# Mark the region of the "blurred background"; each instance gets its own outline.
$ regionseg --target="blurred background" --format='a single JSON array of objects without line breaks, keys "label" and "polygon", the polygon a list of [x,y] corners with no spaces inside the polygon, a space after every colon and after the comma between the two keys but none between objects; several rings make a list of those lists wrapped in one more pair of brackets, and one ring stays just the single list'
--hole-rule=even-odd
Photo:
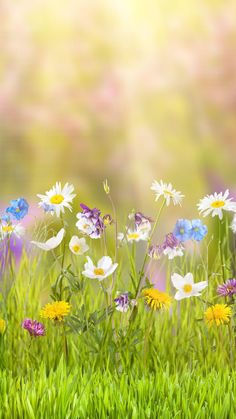
[{"label": "blurred background", "polygon": [[236,183],[235,157],[236,153],[236,6],[235,1],[200,0],[196,3],[185,0],[97,0],[41,0],[14,2],[0,0],[0,150],[1,202],[24,195],[30,202],[37,203],[36,194],[45,192],[57,181],[74,183],[80,201],[99,207],[106,201],[101,182],[107,177],[114,197],[123,212],[132,208],[148,213],[155,205],[150,186],[153,179],[169,181],[186,195],[182,216],[196,216],[195,203],[207,192],[229,188],[235,193]]}]

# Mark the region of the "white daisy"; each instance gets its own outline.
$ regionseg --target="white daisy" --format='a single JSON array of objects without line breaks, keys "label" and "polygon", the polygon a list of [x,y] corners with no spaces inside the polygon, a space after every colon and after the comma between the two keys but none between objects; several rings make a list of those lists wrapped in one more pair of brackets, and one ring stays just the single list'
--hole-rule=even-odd
[{"label": "white daisy", "polygon": [[96,267],[89,256],[87,256],[87,264],[86,262],[84,266],[84,270],[82,273],[85,277],[93,279],[96,278],[100,281],[109,276],[115,271],[118,265],[117,263],[112,264],[112,259],[108,256],[106,256],[102,257],[98,262]]},{"label": "white daisy", "polygon": [[86,242],[85,238],[79,238],[79,237],[75,235],[74,237],[73,235],[69,243],[69,247],[72,253],[76,255],[81,255],[85,253],[85,252],[89,250],[89,246],[86,243]]},{"label": "white daisy", "polygon": [[39,248],[46,251],[50,251],[50,250],[54,249],[60,245],[65,235],[65,230],[63,227],[57,234],[57,235],[52,237],[45,242],[43,242],[31,241],[31,243],[35,245]]},{"label": "white daisy", "polygon": [[206,281],[195,283],[194,282],[192,273],[187,273],[183,278],[180,274],[175,273],[171,275],[171,280],[173,285],[177,290],[177,291],[174,298],[177,300],[180,300],[194,296],[199,296],[201,295],[201,291],[208,286],[208,282]]},{"label": "white daisy", "polygon": [[57,217],[59,217],[61,213],[64,213],[65,209],[66,208],[67,208],[71,211],[72,209],[70,204],[72,203],[73,199],[73,198],[77,195],[73,194],[74,188],[74,186],[67,183],[65,184],[63,188],[62,187],[60,182],[57,182],[55,186],[54,186],[48,191],[47,191],[45,195],[38,194],[37,196],[41,199],[39,206],[45,208],[45,204],[50,206],[52,212],[53,207]]},{"label": "white daisy", "polygon": [[226,211],[231,211],[236,212],[236,203],[232,202],[232,198],[228,198],[229,194],[229,190],[227,189],[223,194],[222,192],[209,195],[208,195],[202,199],[200,201],[197,205],[199,212],[202,213],[205,218],[208,215],[212,214],[212,217],[217,216],[221,219],[223,218],[223,210]]},{"label": "white daisy", "polygon": [[164,254],[167,255],[169,260],[173,259],[178,256],[181,257],[184,255],[184,251],[183,253],[184,248],[181,244],[173,248],[171,247],[166,247],[163,251]]},{"label": "white daisy", "polygon": [[236,233],[236,213],[234,216],[230,227],[234,234]]},{"label": "white daisy", "polygon": [[0,227],[0,237],[2,240],[6,238],[6,237],[10,237],[13,233],[17,238],[21,238],[25,233],[25,229],[19,222],[19,224],[12,225],[14,224],[1,224]]},{"label": "white daisy", "polygon": [[155,191],[156,197],[156,202],[162,196],[166,199],[166,204],[168,207],[172,199],[172,201],[174,205],[178,205],[177,204],[181,205],[182,200],[185,196],[181,194],[181,192],[175,190],[172,185],[171,183],[167,184],[162,181],[158,182],[156,180],[152,182],[151,190]]}]

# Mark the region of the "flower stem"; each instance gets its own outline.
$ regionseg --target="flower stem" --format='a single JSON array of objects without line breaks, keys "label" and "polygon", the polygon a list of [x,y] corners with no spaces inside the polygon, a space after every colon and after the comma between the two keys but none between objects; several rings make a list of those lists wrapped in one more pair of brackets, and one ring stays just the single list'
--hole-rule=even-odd
[{"label": "flower stem", "polygon": [[219,225],[218,223],[219,231],[218,235],[219,245],[220,255],[221,267],[223,280],[224,282],[225,277],[224,262],[223,249],[222,242],[221,225],[221,221],[219,218]]},{"label": "flower stem", "polygon": [[154,225],[152,230],[148,241],[144,259],[143,262],[140,272],[140,276],[139,281],[137,285],[135,297],[135,299],[138,298],[139,292],[141,287],[142,279],[144,275],[144,270],[148,256],[148,250],[156,228],[161,215],[161,214],[166,202],[164,199],[163,202],[158,212]]}]

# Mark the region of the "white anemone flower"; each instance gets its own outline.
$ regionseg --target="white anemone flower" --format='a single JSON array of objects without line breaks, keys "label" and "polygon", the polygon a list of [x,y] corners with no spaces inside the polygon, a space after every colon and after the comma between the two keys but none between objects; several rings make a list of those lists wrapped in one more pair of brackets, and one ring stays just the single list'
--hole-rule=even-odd
[{"label": "white anemone flower", "polygon": [[120,232],[117,234],[117,239],[118,241],[122,241],[126,238],[125,237],[124,233]]},{"label": "white anemone flower", "polygon": [[169,206],[171,201],[172,201],[174,205],[181,205],[182,200],[184,197],[180,191],[176,191],[173,187],[171,183],[164,183],[162,180],[159,182],[155,180],[152,184],[151,189],[152,190],[154,191],[156,195],[156,199],[154,200],[158,201],[161,196],[163,196],[166,202],[166,205]]},{"label": "white anemone flower", "polygon": [[133,242],[133,241],[137,242],[142,241],[147,241],[149,236],[149,234],[148,236],[149,230],[147,231],[137,228],[134,230],[128,229],[127,233],[126,234],[126,238],[128,242]]},{"label": "white anemone flower", "polygon": [[177,290],[177,291],[174,298],[177,300],[182,300],[182,299],[201,295],[201,291],[207,287],[209,282],[205,281],[194,283],[194,282],[192,273],[187,273],[184,277],[176,273],[172,274],[171,279],[173,285]]},{"label": "white anemone flower", "polygon": [[1,224],[0,227],[0,237],[2,240],[6,238],[7,237],[11,237],[9,236],[14,235],[18,238],[20,238],[24,236],[25,232],[25,228],[19,223],[17,224]]},{"label": "white anemone flower", "polygon": [[87,256],[87,264],[86,262],[84,266],[84,270],[82,273],[85,277],[93,279],[96,278],[100,281],[109,276],[115,271],[118,265],[118,263],[113,263],[112,260],[109,256],[105,256],[103,257],[98,261],[97,266],[95,265],[89,256]]},{"label": "white anemone flower", "polygon": [[232,202],[232,198],[228,198],[229,194],[229,190],[227,189],[224,193],[222,192],[218,193],[216,192],[213,194],[205,196],[197,205],[198,209],[201,214],[202,212],[204,217],[205,217],[211,214],[213,216],[211,217],[218,216],[220,220],[223,218],[223,210],[226,211],[231,211],[236,212],[236,202]]},{"label": "white anemone flower", "polygon": [[75,235],[74,237],[73,235],[69,243],[69,247],[72,253],[76,255],[81,255],[85,253],[85,252],[89,250],[89,246],[86,243],[86,242],[85,238],[79,238],[79,237]]},{"label": "white anemone flower", "polygon": [[169,260],[171,260],[175,258],[176,257],[182,257],[184,254],[183,249],[184,251],[184,247],[181,244],[173,248],[171,247],[166,247],[163,251],[164,254],[167,255]]},{"label": "white anemone flower", "polygon": [[52,209],[54,209],[54,211],[57,217],[59,217],[61,213],[65,213],[65,208],[67,208],[71,211],[72,210],[71,205],[73,199],[77,195],[73,194],[74,188],[74,186],[67,183],[65,184],[63,188],[62,189],[61,182],[56,182],[56,185],[52,187],[49,191],[47,191],[45,195],[38,194],[37,196],[41,199],[39,206],[45,208],[45,204],[49,206],[50,206],[52,213]]},{"label": "white anemone flower", "polygon": [[57,235],[52,237],[45,242],[42,242],[32,241],[30,242],[39,248],[46,251],[49,251],[54,249],[60,245],[65,235],[65,230],[63,227],[57,234]]},{"label": "white anemone flower", "polygon": [[236,233],[236,213],[234,216],[231,224],[230,227],[234,234]]}]

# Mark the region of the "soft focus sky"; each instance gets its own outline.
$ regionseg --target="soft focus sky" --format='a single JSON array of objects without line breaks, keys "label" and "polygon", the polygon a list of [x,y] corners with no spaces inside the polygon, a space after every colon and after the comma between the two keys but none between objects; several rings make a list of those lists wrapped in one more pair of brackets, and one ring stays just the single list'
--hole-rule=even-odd
[{"label": "soft focus sky", "polygon": [[108,178],[115,200],[126,209],[135,208],[145,211],[153,201],[150,185],[153,179],[171,181],[175,187],[186,195],[185,215],[195,215],[191,208],[205,193],[225,188],[236,189],[235,157],[236,153],[236,1],[200,0],[196,2],[185,0],[124,0],[41,0],[13,2],[0,0],[0,151],[1,201],[23,196],[36,201],[35,195],[49,189],[57,180],[73,182],[82,201],[99,206],[103,201],[102,179]]}]

